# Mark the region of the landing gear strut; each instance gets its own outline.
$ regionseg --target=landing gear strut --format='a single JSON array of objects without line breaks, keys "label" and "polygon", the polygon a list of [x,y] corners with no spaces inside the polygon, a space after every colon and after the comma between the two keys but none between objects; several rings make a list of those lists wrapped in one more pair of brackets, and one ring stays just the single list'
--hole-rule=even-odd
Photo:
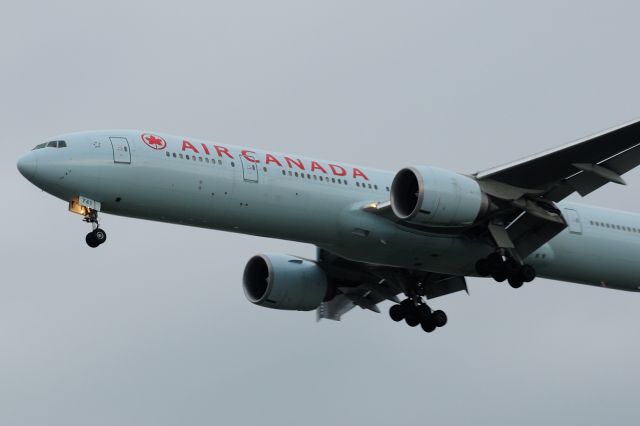
[{"label": "landing gear strut", "polygon": [[392,305],[389,311],[390,316],[394,321],[399,322],[403,320],[411,327],[415,327],[420,324],[423,330],[428,333],[433,332],[436,328],[443,327],[447,322],[447,315],[441,310],[432,311],[430,307],[423,301],[422,297],[415,296],[406,299],[400,303]]},{"label": "landing gear strut", "polygon": [[507,280],[511,287],[516,288],[522,287],[523,283],[533,281],[536,276],[536,271],[531,265],[519,263],[510,256],[497,252],[492,254],[485,258],[481,259],[476,262],[476,270],[480,276],[486,277],[491,276],[498,282],[503,282]]},{"label": "landing gear strut", "polygon": [[98,216],[98,211],[91,209],[84,215],[84,221],[92,225],[92,231],[86,235],[85,240],[88,246],[92,248],[95,248],[102,244],[107,240],[107,236],[105,231],[99,227]]}]

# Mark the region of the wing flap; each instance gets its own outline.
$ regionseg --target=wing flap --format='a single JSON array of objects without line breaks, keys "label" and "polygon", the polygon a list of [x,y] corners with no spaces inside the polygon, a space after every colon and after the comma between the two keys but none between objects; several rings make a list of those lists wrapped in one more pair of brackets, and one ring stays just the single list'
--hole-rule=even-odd
[{"label": "wing flap", "polygon": [[623,152],[596,165],[601,170],[603,169],[612,173],[607,175],[606,172],[595,173],[589,170],[583,170],[566,179],[560,184],[555,187],[545,197],[552,201],[560,201],[576,190],[581,196],[585,196],[608,183],[612,182],[624,184],[621,176],[640,165],[640,143]]},{"label": "wing flap", "polygon": [[516,252],[521,259],[524,259],[567,227],[566,222],[550,221],[530,213],[522,213],[506,230],[514,244]]},{"label": "wing flap", "polygon": [[433,282],[426,286],[425,287],[425,295],[427,299],[431,299],[439,297],[457,292],[464,291],[468,294],[468,290],[465,277],[463,276],[448,276],[441,280]]}]

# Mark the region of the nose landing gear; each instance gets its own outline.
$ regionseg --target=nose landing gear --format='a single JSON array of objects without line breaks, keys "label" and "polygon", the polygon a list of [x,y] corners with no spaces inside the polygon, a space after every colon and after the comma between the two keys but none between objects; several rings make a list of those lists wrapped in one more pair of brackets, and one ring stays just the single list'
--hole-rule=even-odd
[{"label": "nose landing gear", "polygon": [[102,244],[107,240],[107,236],[105,231],[99,227],[98,216],[98,212],[90,208],[84,216],[84,221],[92,225],[93,230],[86,235],[85,240],[88,246],[92,248],[95,248]]}]

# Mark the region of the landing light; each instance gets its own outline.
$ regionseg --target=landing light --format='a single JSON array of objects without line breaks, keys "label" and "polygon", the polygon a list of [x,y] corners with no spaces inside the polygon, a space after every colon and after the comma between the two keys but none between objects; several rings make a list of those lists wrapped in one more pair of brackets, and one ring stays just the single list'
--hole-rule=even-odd
[{"label": "landing light", "polygon": [[84,206],[80,204],[78,200],[71,200],[69,203],[69,211],[75,213],[82,215],[87,215],[88,213],[88,209]]}]

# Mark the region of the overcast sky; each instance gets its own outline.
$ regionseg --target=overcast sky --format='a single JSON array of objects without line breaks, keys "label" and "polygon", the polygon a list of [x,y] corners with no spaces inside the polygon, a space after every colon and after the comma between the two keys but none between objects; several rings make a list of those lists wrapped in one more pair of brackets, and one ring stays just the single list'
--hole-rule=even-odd
[{"label": "overcast sky", "polygon": [[[50,136],[69,131],[109,128],[140,128],[393,170],[418,162],[473,173],[640,117],[638,2],[547,1],[523,2],[331,1],[218,2],[84,1],[33,2],[8,0],[0,4],[0,127],[3,139],[0,172],[4,208],[0,213],[0,425],[210,425],[214,424],[345,425],[433,424],[566,425],[637,424],[639,417],[640,295],[539,279],[517,291],[487,279],[469,279],[470,295],[458,294],[434,300],[431,306],[448,312],[450,324],[430,335],[391,321],[388,316],[355,309],[338,322],[315,322],[314,313],[282,312],[256,307],[245,300],[240,279],[245,262],[257,252],[282,252],[313,257],[313,246],[103,215],[110,241],[94,251],[85,245],[86,223],[66,210],[65,203],[35,188],[16,171],[16,158]],[[640,172],[630,172],[627,187],[606,186],[583,201],[640,213]]]}]

